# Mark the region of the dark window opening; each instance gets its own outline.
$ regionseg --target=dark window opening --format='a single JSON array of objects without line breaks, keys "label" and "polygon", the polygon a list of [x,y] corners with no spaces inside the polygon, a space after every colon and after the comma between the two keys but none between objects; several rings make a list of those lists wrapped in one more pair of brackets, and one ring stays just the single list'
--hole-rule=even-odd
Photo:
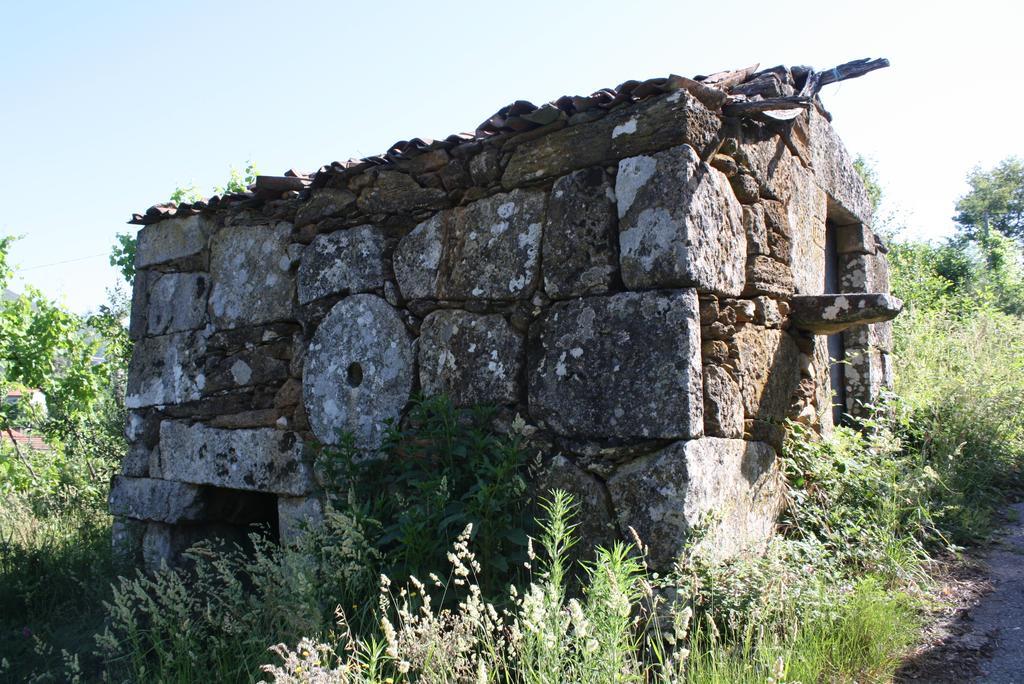
[{"label": "dark window opening", "polygon": [[[837,425],[842,423],[844,414],[846,410],[846,383],[844,359],[845,353],[842,333],[827,335],[827,347],[830,360],[829,371],[831,388],[833,393],[832,406],[833,423]],[[826,222],[825,247],[824,294],[834,294],[839,293],[839,257],[837,247],[836,234],[837,228],[834,222],[830,220]]]}]

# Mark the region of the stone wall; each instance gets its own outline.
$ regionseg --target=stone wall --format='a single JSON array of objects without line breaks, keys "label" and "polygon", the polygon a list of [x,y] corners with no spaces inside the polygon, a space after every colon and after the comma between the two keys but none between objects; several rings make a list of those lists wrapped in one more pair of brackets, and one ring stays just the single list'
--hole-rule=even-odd
[{"label": "stone wall", "polygon": [[890,382],[891,333],[886,323],[862,324],[894,316],[898,302],[825,296],[827,224],[836,228],[840,293],[888,292],[885,249],[870,230],[870,203],[842,145],[818,107],[783,122],[725,117],[680,87],[539,124],[530,130],[453,138],[368,163],[327,166],[296,190],[243,195],[158,215],[140,230],[130,333],[135,342],[128,387],[130,453],[110,492],[117,547],[154,565],[205,534],[260,521],[273,523],[286,542],[300,520],[318,516],[321,493],[310,462],[310,444],[335,444],[343,430],[369,451],[380,445],[384,420],[401,419],[414,393],[447,393],[457,405],[491,403],[526,420],[525,432],[548,466],[540,485],[568,487],[579,495],[589,538],[602,542],[634,528],[650,547],[653,564],[666,567],[696,527],[705,527],[709,546],[722,556],[757,549],[770,534],[783,499],[775,458],[787,416],[824,431],[831,429],[829,362],[824,332],[842,334],[848,359],[846,395],[854,414]]}]

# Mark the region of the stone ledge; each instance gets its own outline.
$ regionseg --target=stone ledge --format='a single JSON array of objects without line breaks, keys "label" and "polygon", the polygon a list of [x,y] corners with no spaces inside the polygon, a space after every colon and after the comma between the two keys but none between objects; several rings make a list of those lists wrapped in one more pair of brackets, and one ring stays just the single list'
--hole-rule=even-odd
[{"label": "stone ledge", "polygon": [[903,305],[902,301],[892,295],[881,293],[859,293],[857,294],[838,294],[806,296],[802,295],[794,296],[791,302],[792,309],[791,316],[792,323],[795,327],[816,334],[834,334],[855,326],[892,320],[902,311]]}]

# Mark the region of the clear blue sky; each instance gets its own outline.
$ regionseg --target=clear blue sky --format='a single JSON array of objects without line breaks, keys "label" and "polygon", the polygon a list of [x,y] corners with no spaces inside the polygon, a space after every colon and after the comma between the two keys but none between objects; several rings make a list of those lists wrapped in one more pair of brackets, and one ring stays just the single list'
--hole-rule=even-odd
[{"label": "clear blue sky", "polygon": [[519,98],[536,102],[672,72],[689,75],[748,65],[805,64],[823,68],[859,57],[889,57],[892,68],[827,88],[822,96],[850,150],[874,158],[892,206],[901,210],[911,235],[928,238],[949,234],[954,202],[965,191],[964,176],[975,164],[990,165],[1008,155],[1024,155],[1022,5],[1017,2],[876,2],[604,2],[320,2],[3,2],[0,12],[0,233],[24,235],[12,255],[23,278],[79,312],[98,305],[119,277],[104,256],[131,214],[167,197],[176,185],[194,182],[206,191],[225,180],[229,166],[252,158],[264,173],[280,173],[290,167],[310,171],[331,160],[378,153],[397,140],[470,130],[500,106]]}]

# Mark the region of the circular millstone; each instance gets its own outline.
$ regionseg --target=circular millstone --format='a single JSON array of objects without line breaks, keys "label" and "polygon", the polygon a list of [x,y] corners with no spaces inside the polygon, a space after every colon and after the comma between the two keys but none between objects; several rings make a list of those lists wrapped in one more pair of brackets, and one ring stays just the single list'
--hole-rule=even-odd
[{"label": "circular millstone", "polygon": [[395,310],[379,297],[367,293],[344,298],[333,307],[317,329],[305,360],[303,380],[304,402],[312,430],[319,441],[326,444],[338,444],[341,433],[352,432],[359,449],[374,449],[381,445],[386,419],[397,419],[412,392],[414,353],[412,340]]}]

